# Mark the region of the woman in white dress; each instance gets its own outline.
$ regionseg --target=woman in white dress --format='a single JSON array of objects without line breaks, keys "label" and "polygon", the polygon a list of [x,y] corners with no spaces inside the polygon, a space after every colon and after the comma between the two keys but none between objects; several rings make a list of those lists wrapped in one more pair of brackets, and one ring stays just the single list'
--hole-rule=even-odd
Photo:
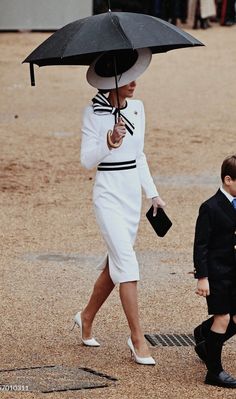
[{"label": "woman in white dress", "polygon": [[[96,218],[107,247],[107,254],[98,268],[102,270],[94,286],[93,292],[87,305],[83,311],[77,313],[74,319],[80,330],[82,341],[86,346],[99,346],[98,342],[92,336],[92,325],[96,314],[113,289],[115,285],[119,284],[120,298],[131,332],[128,344],[135,361],[141,364],[155,364],[155,360],[151,356],[140,324],[138,312],[137,285],[139,278],[139,267],[133,247],[140,219],[141,205],[141,188],[143,187],[147,197],[151,199],[155,214],[158,207],[162,207],[166,205],[160,197],[152,179],[143,149],[144,145],[145,117],[142,101],[136,100],[130,100],[133,96],[136,85],[135,79],[146,69],[151,60],[151,51],[147,49],[140,49],[128,53],[123,50],[117,58],[118,92],[115,87],[113,56],[107,55],[98,58],[89,68],[87,74],[87,80],[93,86],[100,90],[92,100],[92,104],[86,107],[83,119],[81,153],[81,162],[84,167],[90,169],[97,167],[96,176],[93,193],[93,200]],[[108,93],[107,97],[104,92]]]}]

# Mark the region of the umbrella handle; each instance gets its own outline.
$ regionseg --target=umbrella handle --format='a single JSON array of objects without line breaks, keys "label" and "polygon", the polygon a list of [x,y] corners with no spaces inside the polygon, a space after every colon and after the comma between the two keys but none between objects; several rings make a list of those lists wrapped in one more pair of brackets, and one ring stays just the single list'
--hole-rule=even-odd
[{"label": "umbrella handle", "polygon": [[33,63],[28,64],[30,65],[30,74],[31,82],[31,86],[35,86],[35,80],[34,67]]}]

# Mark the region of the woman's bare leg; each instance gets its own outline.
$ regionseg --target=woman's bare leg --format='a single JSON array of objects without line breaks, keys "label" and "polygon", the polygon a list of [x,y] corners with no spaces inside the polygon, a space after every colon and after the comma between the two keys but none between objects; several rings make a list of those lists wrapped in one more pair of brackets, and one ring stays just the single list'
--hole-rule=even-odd
[{"label": "woman's bare leg", "polygon": [[114,284],[111,279],[109,271],[108,263],[105,268],[101,273],[95,283],[92,294],[87,305],[83,311],[82,310],[81,316],[83,327],[83,339],[90,339],[92,334],[92,324],[96,314],[102,305],[106,300],[114,288]]},{"label": "woman's bare leg", "polygon": [[140,325],[138,310],[138,308],[137,281],[131,282],[120,283],[120,296],[123,308],[128,321],[129,326],[131,331],[131,338],[136,352],[138,356],[142,357],[146,357],[150,356],[150,352],[146,343],[142,329]]}]

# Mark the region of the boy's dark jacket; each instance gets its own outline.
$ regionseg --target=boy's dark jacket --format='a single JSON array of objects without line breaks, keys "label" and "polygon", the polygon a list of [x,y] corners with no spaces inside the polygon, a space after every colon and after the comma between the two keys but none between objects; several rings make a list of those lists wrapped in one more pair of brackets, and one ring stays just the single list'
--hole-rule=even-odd
[{"label": "boy's dark jacket", "polygon": [[236,277],[236,211],[226,196],[219,189],[215,195],[203,203],[200,207],[195,229],[194,252],[194,274],[195,278],[208,277],[212,280],[218,280]]}]

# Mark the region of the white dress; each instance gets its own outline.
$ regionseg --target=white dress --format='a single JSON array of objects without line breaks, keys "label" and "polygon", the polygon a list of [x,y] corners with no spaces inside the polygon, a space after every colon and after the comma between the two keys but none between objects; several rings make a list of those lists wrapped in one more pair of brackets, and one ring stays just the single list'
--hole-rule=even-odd
[{"label": "white dress", "polygon": [[133,247],[140,219],[141,207],[141,187],[143,187],[147,198],[156,197],[158,193],[150,173],[143,149],[144,145],[145,117],[142,101],[137,100],[127,100],[127,106],[121,110],[122,114],[132,122],[135,127],[133,135],[127,132],[122,144],[119,148],[110,150],[107,145],[107,131],[113,128],[115,122],[113,114],[103,115],[95,114],[92,105],[85,108],[83,120],[81,150],[81,164],[89,170],[97,166],[103,170],[97,170],[93,193],[93,202],[97,221],[107,246],[107,253],[98,267],[101,271],[105,267],[108,255],[109,274],[114,284],[139,280],[139,267]]}]

